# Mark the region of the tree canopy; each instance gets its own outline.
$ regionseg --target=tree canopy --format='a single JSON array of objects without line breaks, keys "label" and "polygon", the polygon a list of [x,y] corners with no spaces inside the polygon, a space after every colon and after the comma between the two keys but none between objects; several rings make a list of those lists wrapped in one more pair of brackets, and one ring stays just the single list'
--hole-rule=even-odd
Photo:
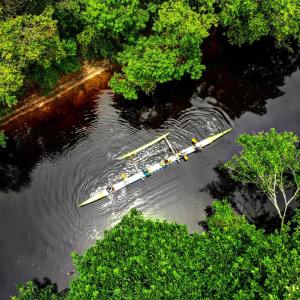
[{"label": "tree canopy", "polygon": [[10,106],[15,103],[16,98],[24,84],[24,80],[36,79],[40,86],[46,90],[50,90],[53,86],[55,82],[51,82],[51,75],[58,77],[59,70],[70,69],[71,58],[76,58],[76,43],[70,40],[61,40],[58,35],[57,28],[57,22],[52,19],[53,11],[51,8],[45,10],[41,15],[34,16],[28,15],[19,16],[0,22],[0,53],[1,57],[0,66],[1,75],[0,88],[0,96],[1,102]]},{"label": "tree canopy", "polygon": [[245,0],[224,0],[219,2],[220,10],[219,16],[221,25],[224,26],[225,30],[230,42],[239,46],[245,43],[251,44],[261,38],[261,37],[269,35],[274,37],[277,44],[286,45],[294,38],[299,44],[300,40],[300,5],[298,0],[263,0],[259,1]]},{"label": "tree canopy", "polygon": [[[82,255],[74,254],[73,257],[77,272],[64,299],[220,299],[299,299],[300,295],[299,275],[300,276],[299,244],[300,232],[300,212],[296,211],[294,219],[280,231],[269,234],[249,224],[245,218],[237,215],[233,212],[227,203],[215,202],[213,205],[214,213],[207,221],[208,230],[201,234],[197,233],[189,234],[186,226],[146,219],[135,210],[126,215],[118,225],[104,234],[104,238],[98,241]],[[19,295],[13,299],[27,300],[31,292],[37,295],[37,290],[30,285],[19,285]],[[41,289],[41,295],[48,291]],[[46,299],[36,295],[36,299]]]},{"label": "tree canopy", "polygon": [[191,9],[185,1],[180,0],[162,4],[158,12],[158,18],[154,23],[152,28],[153,34],[148,37],[140,37],[135,44],[125,47],[124,51],[120,53],[117,59],[122,66],[122,72],[115,74],[110,83],[111,87],[118,93],[122,94],[129,99],[138,99],[137,91],[140,89],[146,93],[150,93],[154,91],[157,83],[162,83],[176,79],[178,80],[186,74],[190,74],[192,79],[199,79],[205,67],[201,62],[201,56],[200,47],[203,41],[209,35],[209,30],[213,24],[217,24],[213,14],[206,14],[200,15]]},{"label": "tree canopy", "polygon": [[0,147],[5,147],[6,143],[6,137],[4,135],[3,131],[0,131]]},{"label": "tree canopy", "polygon": [[201,60],[201,46],[213,27],[221,26],[231,43],[241,46],[246,43],[252,43],[267,35],[273,36],[278,45],[288,45],[293,39],[300,43],[300,5],[298,0],[270,0],[254,1],[226,0],[222,1],[212,0],[178,0],[174,1],[162,0],[145,1],[141,0],[48,0],[43,2],[36,0],[5,0],[0,3],[0,31],[1,35],[0,60],[0,103],[11,106],[22,93],[25,85],[36,83],[47,93],[51,90],[61,74],[80,69],[79,61],[83,59],[108,59],[121,65],[122,70],[113,77],[111,85],[114,91],[122,94],[129,99],[137,99],[139,90],[151,94],[158,84],[173,80],[177,80],[188,74],[194,79],[199,79],[205,68]]},{"label": "tree canopy", "polygon": [[300,151],[296,146],[296,142],[299,142],[299,139],[294,133],[290,132],[277,133],[275,129],[272,129],[268,132],[261,132],[255,135],[243,134],[237,139],[237,143],[242,146],[242,152],[238,155],[234,155],[232,159],[225,164],[225,167],[231,170],[231,177],[238,181],[254,184],[260,188],[267,196],[276,209],[283,224],[288,206],[300,196]]}]

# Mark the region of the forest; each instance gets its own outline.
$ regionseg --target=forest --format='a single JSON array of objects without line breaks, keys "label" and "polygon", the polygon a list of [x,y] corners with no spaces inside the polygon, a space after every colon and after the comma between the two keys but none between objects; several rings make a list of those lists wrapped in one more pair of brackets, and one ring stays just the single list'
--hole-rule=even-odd
[{"label": "forest", "polygon": [[201,46],[210,33],[217,28],[226,35],[230,43],[239,46],[252,43],[266,36],[271,36],[279,47],[291,47],[292,43],[300,43],[300,5],[298,0],[266,0],[258,1],[222,0],[178,0],[174,1],[160,0],[145,1],[141,0],[51,0],[44,1],[32,0],[2,0],[0,6],[0,93],[1,113],[5,114],[6,109],[11,108],[27,89],[34,87],[47,94],[52,90],[61,75],[79,70],[84,60],[110,59],[111,63],[122,66],[120,71],[115,73],[109,84],[114,92],[122,94],[126,99],[138,99],[138,92],[153,93],[157,85],[174,80],[179,80],[186,75],[194,79],[200,79],[205,69],[201,59]]},{"label": "forest", "polygon": [[[221,0],[153,0],[149,1],[139,0],[49,0],[45,1],[33,0],[1,0],[0,8],[0,117],[8,113],[22,96],[29,90],[37,90],[46,95],[52,91],[61,75],[80,70],[81,66],[85,60],[89,61],[107,59],[112,63],[122,66],[120,71],[115,73],[109,84],[115,93],[121,94],[127,99],[137,99],[140,91],[151,95],[158,85],[174,80],[179,80],[184,76],[189,76],[193,79],[200,79],[205,68],[202,59],[201,47],[204,41],[214,29],[221,30],[231,44],[239,46],[250,44],[266,36],[271,36],[278,47],[288,47],[292,50],[291,44],[300,42],[300,5],[298,0],[265,0],[259,1]],[[0,146],[5,146],[5,135],[0,130]]]}]

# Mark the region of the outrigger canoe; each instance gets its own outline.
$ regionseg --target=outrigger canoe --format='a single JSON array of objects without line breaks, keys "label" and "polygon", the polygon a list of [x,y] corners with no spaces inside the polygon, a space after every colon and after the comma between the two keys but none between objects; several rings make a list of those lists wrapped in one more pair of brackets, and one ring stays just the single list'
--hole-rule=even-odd
[{"label": "outrigger canoe", "polygon": [[206,146],[212,143],[224,135],[230,132],[233,129],[231,128],[217,134],[211,136],[201,141],[197,141],[191,146],[176,153],[173,149],[170,143],[167,139],[169,133],[165,134],[145,145],[137,149],[117,158],[118,159],[133,158],[135,154],[149,147],[162,140],[165,140],[172,152],[172,155],[167,158],[144,169],[140,170],[133,160],[132,161],[137,172],[133,175],[129,177],[123,178],[122,181],[116,183],[109,187],[106,186],[92,197],[78,205],[81,207],[104,198],[111,194],[115,193],[116,191],[120,190],[129,185],[142,179],[143,180],[147,177],[154,173],[159,171],[165,168],[170,164],[181,161],[179,159],[186,159],[189,154],[200,151]]}]

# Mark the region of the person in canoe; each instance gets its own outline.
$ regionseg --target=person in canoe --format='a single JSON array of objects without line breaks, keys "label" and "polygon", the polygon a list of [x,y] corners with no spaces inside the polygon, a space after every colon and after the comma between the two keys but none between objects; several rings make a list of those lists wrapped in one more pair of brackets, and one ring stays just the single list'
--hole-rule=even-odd
[{"label": "person in canoe", "polygon": [[114,186],[108,186],[106,189],[108,193],[114,193],[115,191],[115,190]]}]

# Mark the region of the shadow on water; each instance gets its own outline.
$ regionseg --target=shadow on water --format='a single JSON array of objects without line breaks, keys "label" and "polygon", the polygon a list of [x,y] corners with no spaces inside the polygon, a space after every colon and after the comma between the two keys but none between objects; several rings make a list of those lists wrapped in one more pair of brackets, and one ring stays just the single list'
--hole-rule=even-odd
[{"label": "shadow on water", "polygon": [[190,100],[197,86],[197,82],[186,77],[180,81],[175,81],[160,85],[152,96],[141,95],[137,101],[128,101],[121,97],[116,97],[114,106],[119,112],[121,118],[126,121],[132,126],[138,129],[145,128],[143,127],[155,129],[160,128],[165,121],[170,118],[176,119],[182,111],[192,106]]},{"label": "shadow on water", "polygon": [[5,149],[0,148],[0,189],[6,193],[10,190],[17,191],[31,183],[31,173],[37,163],[43,159],[48,159],[50,160],[63,151],[71,148],[88,135],[88,128],[92,125],[92,121],[98,117],[94,112],[97,102],[82,98],[83,102],[75,103],[71,101],[67,101],[62,104],[52,105],[50,111],[40,111],[34,114],[27,120],[19,124],[14,131],[6,133],[9,137],[7,145]]},{"label": "shadow on water", "polygon": [[284,78],[297,70],[300,63],[300,53],[299,48],[295,46],[291,49],[276,48],[272,39],[266,38],[252,45],[240,48],[229,45],[221,34],[216,32],[211,37],[206,43],[203,50],[204,54],[204,63],[207,67],[207,70],[199,83],[197,90],[198,95],[203,98],[208,96],[216,99],[224,106],[223,108],[232,119],[238,118],[244,113],[249,111],[256,114],[261,115],[266,114],[266,101],[284,95],[280,87],[284,85]]},{"label": "shadow on water", "polygon": [[[250,222],[254,224],[259,228],[263,228],[268,232],[272,232],[276,229],[280,228],[281,221],[265,194],[260,191],[254,184],[242,184],[234,180],[229,176],[229,172],[218,164],[214,169],[217,175],[217,179],[206,185],[204,188],[200,189],[200,192],[208,192],[213,198],[218,200],[227,199],[235,210],[242,215],[245,215]],[[293,210],[289,207],[287,214],[287,219],[290,219]],[[212,212],[211,207],[206,208],[207,216],[210,216]],[[205,228],[205,222],[200,224]]]}]

